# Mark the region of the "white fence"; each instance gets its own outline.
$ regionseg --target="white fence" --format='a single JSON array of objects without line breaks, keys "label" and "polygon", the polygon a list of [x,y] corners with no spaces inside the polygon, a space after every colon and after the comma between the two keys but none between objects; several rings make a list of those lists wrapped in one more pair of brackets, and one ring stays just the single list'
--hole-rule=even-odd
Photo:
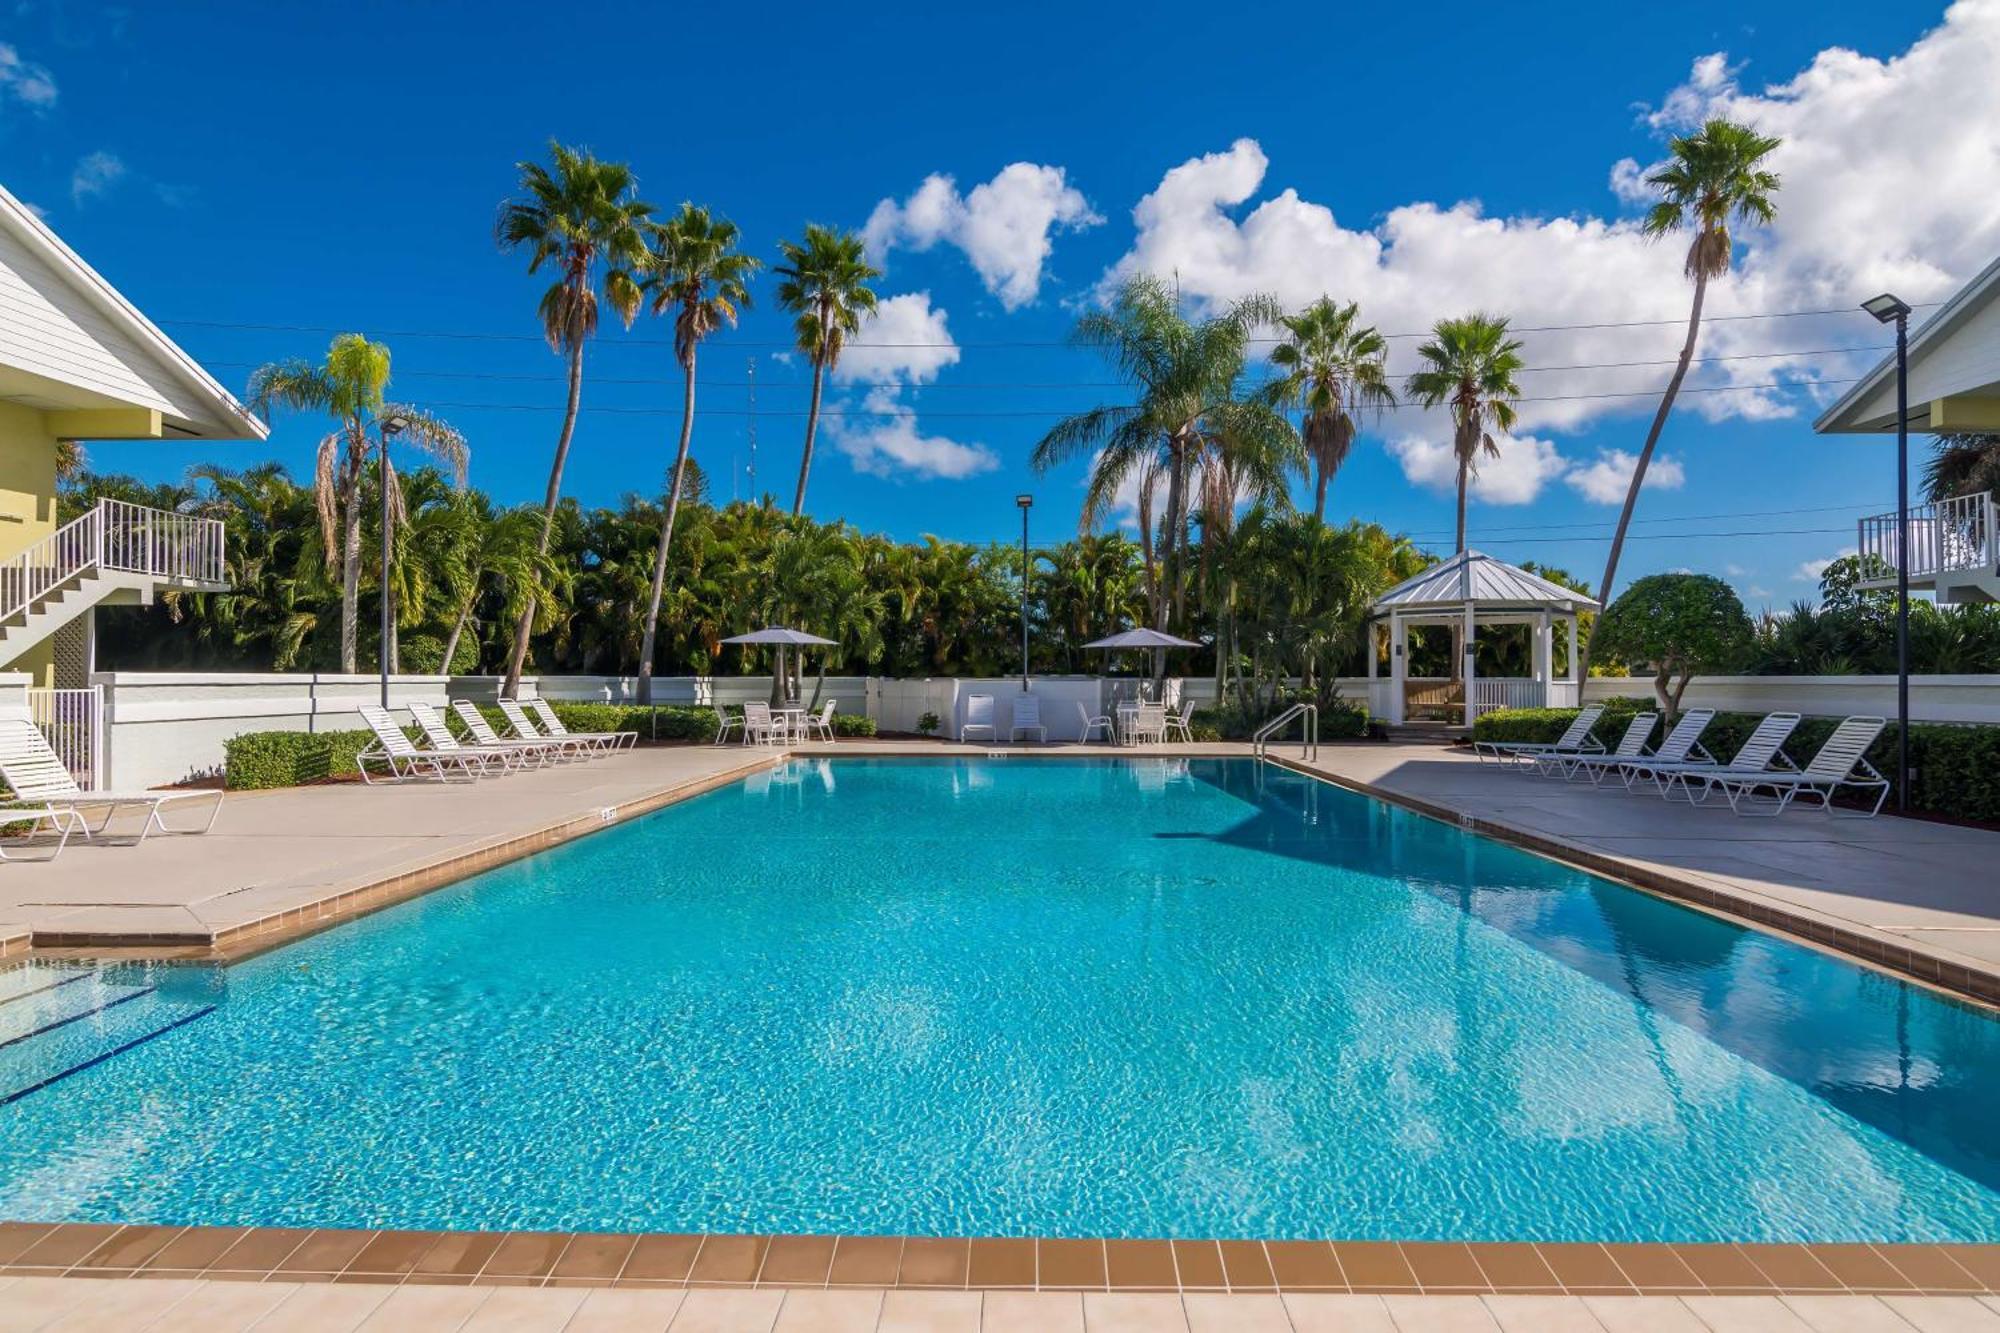
[{"label": "white fence", "polygon": [[[1682,706],[1745,712],[1793,711],[1818,716],[1874,715],[1896,716],[1896,678],[1892,675],[1863,676],[1735,676],[1695,677],[1683,698]],[[1911,677],[1910,692],[1912,721],[2000,724],[2000,675],[1928,675]],[[1646,677],[1619,678],[1593,677],[1585,684],[1584,699],[1591,700],[1617,696],[1655,697],[1652,680]]]},{"label": "white fence", "polygon": [[28,688],[26,694],[31,720],[39,727],[62,762],[80,786],[90,790],[105,785],[96,779],[103,771],[102,688],[94,686],[80,689]]}]

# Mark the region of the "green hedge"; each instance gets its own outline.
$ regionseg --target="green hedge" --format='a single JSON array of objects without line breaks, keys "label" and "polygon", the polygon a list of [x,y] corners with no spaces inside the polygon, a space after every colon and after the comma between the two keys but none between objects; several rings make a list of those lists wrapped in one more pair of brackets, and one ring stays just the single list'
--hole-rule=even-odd
[{"label": "green hedge", "polygon": [[[1214,742],[1228,739],[1248,740],[1268,718],[1260,715],[1253,724],[1240,708],[1211,706],[1196,710],[1190,717],[1190,733],[1195,742]],[[1372,735],[1370,714],[1364,705],[1339,700],[1321,711],[1319,718],[1319,735],[1322,740],[1357,739]],[[1287,737],[1298,735],[1296,728],[1287,728]],[[1289,704],[1281,701],[1280,710]]]},{"label": "green hedge", "polygon": [[250,732],[229,739],[225,745],[225,786],[232,791],[291,786],[338,777],[357,776],[356,754],[370,742],[373,734],[365,730],[311,733],[303,732]]},{"label": "green hedge", "polygon": [[[1917,723],[1910,730],[1910,760],[1914,776],[1910,794],[1911,810],[1949,817],[2000,823],[2000,726]],[[1577,713],[1572,709],[1502,709],[1479,716],[1473,727],[1474,740],[1545,742],[1557,739]],[[1702,734],[1701,744],[1720,761],[1730,760],[1759,723],[1764,714],[1719,711]],[[1795,762],[1806,764],[1838,725],[1840,718],[1805,717],[1783,747]],[[1609,699],[1606,713],[1592,733],[1611,745],[1623,730],[1626,720],[1649,701],[1638,699]],[[1868,760],[1894,783],[1897,749],[1896,728],[1892,722],[1867,753]]]},{"label": "green hedge", "polygon": [[832,724],[835,736],[862,737],[874,737],[877,733],[877,725],[875,720],[864,715],[844,714],[835,713]]}]

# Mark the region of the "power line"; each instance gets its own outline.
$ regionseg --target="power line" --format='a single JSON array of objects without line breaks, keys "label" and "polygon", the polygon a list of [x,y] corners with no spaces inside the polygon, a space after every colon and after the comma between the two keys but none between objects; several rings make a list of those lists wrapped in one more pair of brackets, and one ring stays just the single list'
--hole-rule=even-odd
[{"label": "power line", "polygon": [[[1633,519],[1632,524],[1653,524],[1675,522],[1711,521],[1726,519],[1772,517],[1881,509],[1881,501],[1865,501],[1845,504],[1756,511],[1732,511],[1697,515],[1679,514]],[[1546,532],[1552,529],[1573,528],[1598,528],[1604,532],[1577,533],[1574,537],[1558,538],[1553,540],[1588,540],[1600,536],[1609,537],[1616,524],[1610,519],[1557,523],[1541,523],[1482,527],[1478,533],[1483,537],[1500,537],[1511,532]],[[1412,538],[1450,536],[1455,534],[1451,528],[1404,533]]]},{"label": "power line", "polygon": [[[1086,348],[1090,345],[1060,338],[1056,340],[1003,340],[902,343],[848,341],[845,346],[911,350],[978,347],[1051,348]],[[210,328],[243,331],[329,334],[353,331],[353,326],[286,324],[162,318],[159,323],[186,328]],[[454,340],[547,343],[541,335],[440,329],[377,330],[374,336],[386,338],[432,338]],[[1685,318],[1607,321],[1513,327],[1510,332],[1519,334],[1685,325]],[[1866,314],[1859,307],[1781,311],[1704,316],[1704,324],[1758,320]],[[598,346],[672,346],[672,339],[625,336]],[[730,339],[732,346],[792,349],[797,345],[789,341]],[[1432,329],[1380,333],[1383,338],[1415,338],[1432,336]],[[1261,344],[1283,341],[1276,337],[1256,337],[1248,341]],[[1915,304],[1912,309],[1929,309],[1941,302]]]},{"label": "power line", "polygon": [[[1660,533],[1627,533],[1627,540],[1682,540],[1712,538],[1740,538],[1803,535],[1853,535],[1852,527],[1831,528],[1753,529],[1749,530]],[[1499,538],[1494,544],[1539,544],[1559,542],[1584,542],[1598,539],[1586,536],[1573,537]]]}]

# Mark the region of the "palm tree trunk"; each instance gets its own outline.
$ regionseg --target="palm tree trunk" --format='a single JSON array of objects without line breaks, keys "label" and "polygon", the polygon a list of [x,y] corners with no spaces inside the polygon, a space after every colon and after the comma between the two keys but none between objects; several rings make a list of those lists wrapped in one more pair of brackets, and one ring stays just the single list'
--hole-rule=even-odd
[{"label": "palm tree trunk", "polygon": [[451,664],[455,658],[456,647],[469,620],[477,597],[478,588],[476,579],[474,588],[460,607],[444,647],[441,670],[444,674],[451,675]]},{"label": "palm tree trunk", "polygon": [[[1633,473],[1615,531],[1598,597],[1600,603],[1608,608],[1622,548],[1653,453],[1686,375],[1696,347],[1707,282],[1707,274],[1697,271],[1686,337],[1675,368],[1655,415]],[[1587,673],[1588,654],[1586,645],[1580,654]]]},{"label": "palm tree trunk", "polygon": [[351,490],[346,508],[343,537],[340,645],[342,673],[355,675],[358,671],[358,597],[361,536],[359,502],[359,486]]},{"label": "palm tree trunk", "polygon": [[1317,475],[1314,514],[1315,520],[1324,521],[1324,512],[1330,476],[1323,462],[1317,467]]},{"label": "palm tree trunk", "polygon": [[[538,543],[538,554],[546,554],[551,539],[554,515],[560,498],[561,481],[580,405],[583,348],[580,340],[572,340],[568,370],[568,391],[565,414],[556,448],[545,498],[544,521]],[[515,630],[514,641],[502,690],[504,696],[511,699],[518,697],[519,682],[525,663],[536,610],[536,600],[532,592],[526,599]]]},{"label": "palm tree trunk", "polygon": [[695,348],[691,344],[684,370],[684,406],[678,448],[652,576],[650,600],[644,626],[638,674],[638,702],[643,705],[652,704],[652,681],[657,625],[663,596],[664,580],[678,507],[682,496],[684,473],[690,447],[695,404]]},{"label": "palm tree trunk", "polygon": [[1463,553],[1466,549],[1467,495],[1469,464],[1462,453],[1458,465],[1456,503],[1456,553]]},{"label": "palm tree trunk", "polygon": [[[815,446],[817,424],[821,410],[824,376],[826,367],[823,353],[815,357],[811,398],[799,476],[792,513],[796,517],[802,513]],[[831,312],[822,308],[820,348],[824,349],[831,332]]]}]

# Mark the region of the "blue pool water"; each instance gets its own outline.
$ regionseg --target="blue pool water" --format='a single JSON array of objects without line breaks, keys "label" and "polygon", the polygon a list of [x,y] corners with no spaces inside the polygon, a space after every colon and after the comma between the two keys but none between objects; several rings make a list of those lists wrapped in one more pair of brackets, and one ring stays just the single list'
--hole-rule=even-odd
[{"label": "blue pool water", "polygon": [[1247,761],[973,759],[798,762],[225,970],[167,968],[92,975],[0,1006],[1,1097],[135,1041],[136,1045],[0,1107],[0,1217],[222,1224],[998,1235],[1669,1240],[1992,1240],[2000,1236],[2000,1022],[1972,1008],[1375,802]]}]

